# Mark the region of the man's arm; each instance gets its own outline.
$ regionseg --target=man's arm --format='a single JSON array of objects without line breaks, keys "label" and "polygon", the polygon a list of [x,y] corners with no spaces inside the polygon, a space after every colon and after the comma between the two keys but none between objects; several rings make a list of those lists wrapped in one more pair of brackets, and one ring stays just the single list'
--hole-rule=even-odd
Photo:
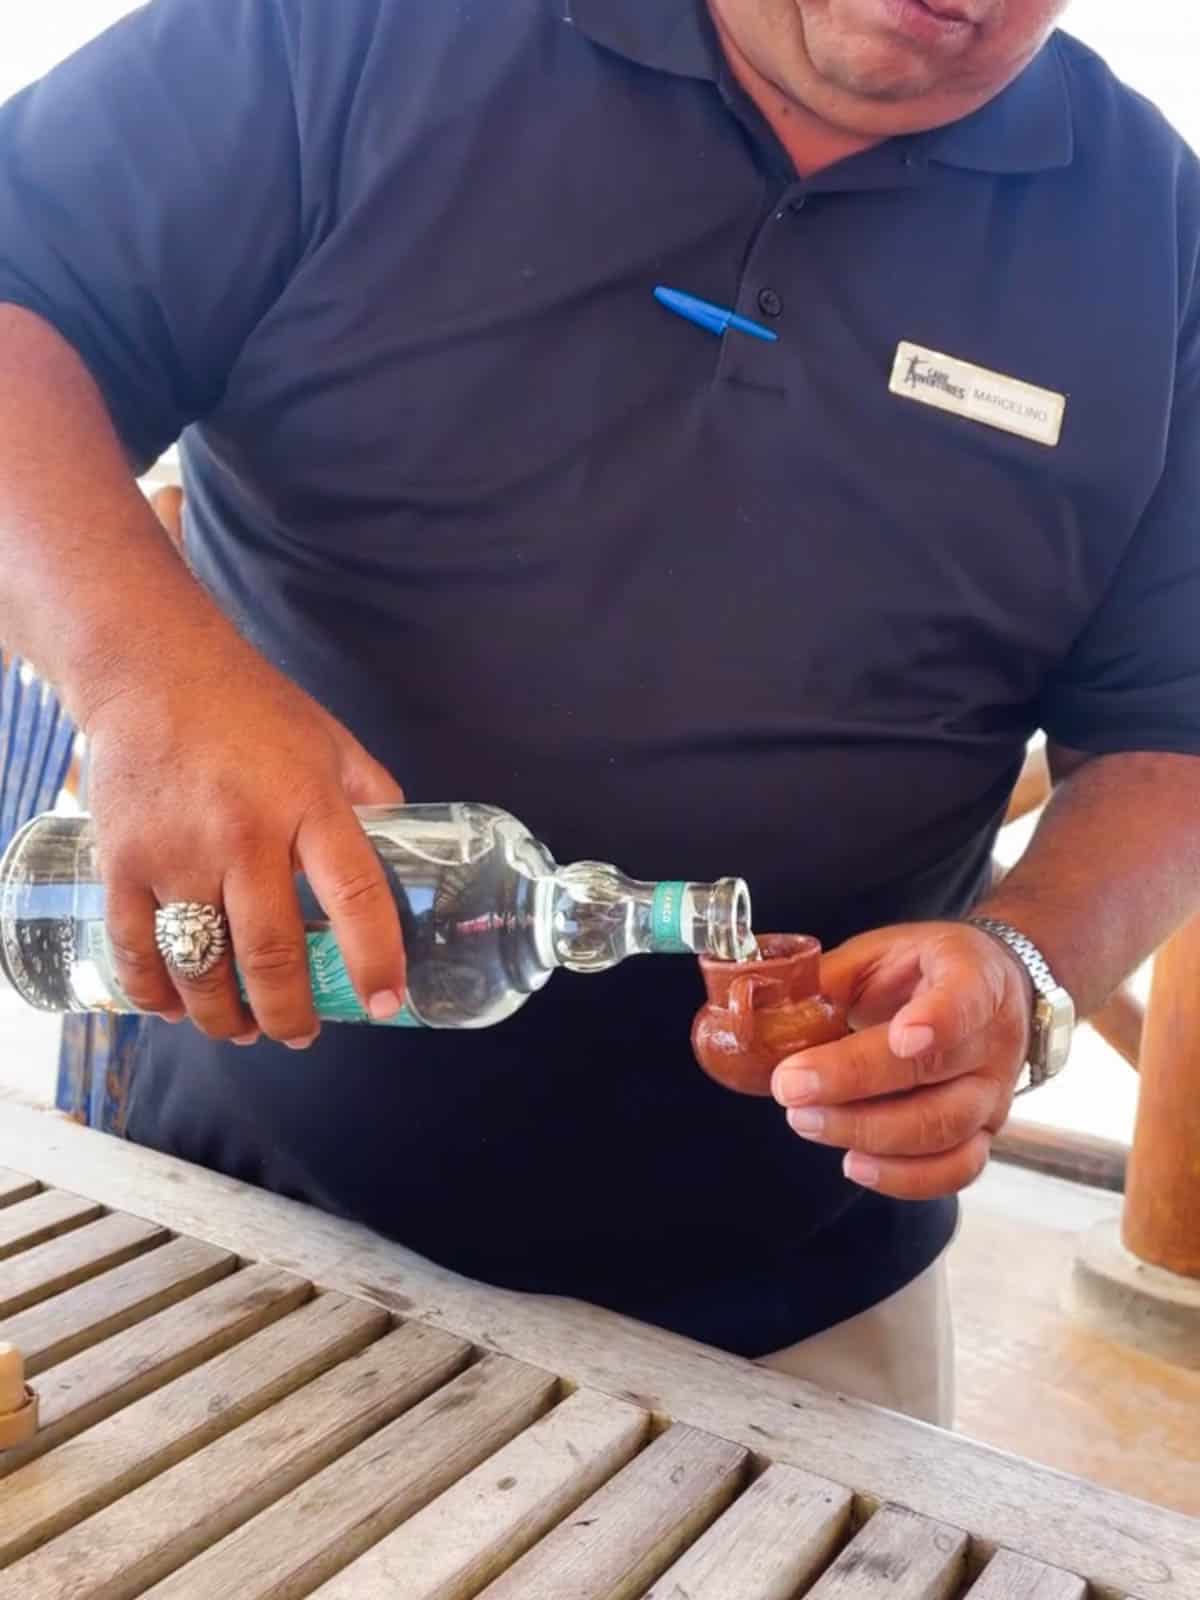
[{"label": "man's arm", "polygon": [[1056,747],[1048,752],[1056,787],[1026,852],[977,911],[1019,927],[1043,951],[1058,981],[1070,992],[1081,1017],[1099,1011],[1114,990],[1200,907],[1200,756],[1130,753],[1093,757]]},{"label": "man's arm", "polygon": [[8,648],[32,661],[60,689],[75,720],[84,727],[107,698],[146,679],[147,662],[172,660],[177,636],[217,655],[244,648],[233,629],[175,556],[139,487],[96,388],[76,353],[42,320],[17,306],[0,305],[0,636]]}]

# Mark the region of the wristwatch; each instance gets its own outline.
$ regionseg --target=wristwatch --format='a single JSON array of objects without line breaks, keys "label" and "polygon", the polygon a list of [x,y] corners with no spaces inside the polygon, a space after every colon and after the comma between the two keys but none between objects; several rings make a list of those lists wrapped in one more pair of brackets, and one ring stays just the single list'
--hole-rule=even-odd
[{"label": "wristwatch", "polygon": [[981,929],[1006,946],[1023,965],[1033,984],[1034,1000],[1030,1043],[1027,1061],[1028,1075],[1017,1087],[1018,1095],[1037,1088],[1060,1072],[1068,1060],[1076,1018],[1075,1006],[1069,993],[1055,979],[1043,955],[1029,938],[1008,923],[984,916],[968,918],[968,923]]}]

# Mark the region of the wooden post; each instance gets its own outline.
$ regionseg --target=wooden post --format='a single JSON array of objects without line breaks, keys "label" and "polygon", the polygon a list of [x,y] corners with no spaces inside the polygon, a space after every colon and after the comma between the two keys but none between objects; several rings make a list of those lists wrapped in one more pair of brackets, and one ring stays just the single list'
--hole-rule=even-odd
[{"label": "wooden post", "polygon": [[1157,953],[1141,1048],[1139,1107],[1127,1179],[1122,1235],[1126,1248],[1143,1261],[1187,1278],[1200,1279],[1200,921],[1198,917],[1182,929]]}]

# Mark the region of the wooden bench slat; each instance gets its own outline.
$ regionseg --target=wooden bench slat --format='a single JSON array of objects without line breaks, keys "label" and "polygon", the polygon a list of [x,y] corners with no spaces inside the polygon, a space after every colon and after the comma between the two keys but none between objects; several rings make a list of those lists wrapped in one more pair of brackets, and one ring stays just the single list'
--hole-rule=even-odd
[{"label": "wooden bench slat", "polygon": [[37,1180],[28,1178],[8,1168],[0,1168],[0,1207],[5,1207],[34,1196],[40,1191],[41,1186]]},{"label": "wooden bench slat", "polygon": [[156,1224],[120,1213],[112,1213],[27,1251],[7,1263],[0,1278],[0,1318],[9,1317],[51,1296],[62,1292],[150,1250],[170,1239],[167,1231]]},{"label": "wooden bench slat", "polygon": [[15,1471],[0,1489],[0,1569],[219,1438],[381,1336],[391,1321],[383,1311],[337,1295],[321,1295],[289,1316]]},{"label": "wooden bench slat", "polygon": [[464,1600],[522,1555],[633,1457],[649,1436],[650,1415],[625,1402],[582,1389],[565,1400],[549,1414],[450,1487],[315,1593],[314,1600]]},{"label": "wooden bench slat", "polygon": [[173,1306],[57,1365],[35,1380],[40,1406],[39,1430],[30,1444],[0,1455],[0,1480],[9,1472],[229,1348],[310,1300],[314,1289],[306,1280],[273,1268],[252,1265],[214,1283]]},{"label": "wooden bench slat", "polygon": [[0,1324],[0,1338],[16,1345],[24,1353],[27,1374],[32,1376],[235,1271],[238,1259],[228,1251],[190,1239],[178,1238],[147,1255],[136,1258],[14,1316]]},{"label": "wooden bench slat", "polygon": [[691,1428],[675,1424],[481,1593],[488,1600],[635,1600],[733,1499],[744,1480],[749,1457],[744,1449]]},{"label": "wooden bench slat", "polygon": [[4,1259],[93,1220],[101,1215],[103,1208],[97,1203],[61,1190],[44,1190],[0,1209],[0,1259]]},{"label": "wooden bench slat", "polygon": [[[559,1394],[558,1377],[492,1355],[371,1437],[146,1593],[148,1600],[299,1600],[540,1417]],[[85,1600],[117,1600],[105,1588]],[[141,1491],[167,1490],[166,1479]],[[412,1596],[411,1579],[405,1579],[404,1594]]]},{"label": "wooden bench slat", "polygon": [[[439,1331],[411,1323],[386,1335],[370,1348],[333,1368],[222,1438],[65,1533],[0,1575],[1,1600],[131,1600],[300,1484],[447,1380],[470,1359],[471,1345]],[[286,1529],[284,1537],[304,1538],[303,1528]],[[192,1597],[207,1592],[190,1585]]]},{"label": "wooden bench slat", "polygon": [[645,1600],[674,1600],[685,1595],[690,1600],[794,1600],[829,1564],[848,1530],[852,1504],[851,1492],[793,1468],[773,1464],[699,1539],[645,1596]]},{"label": "wooden bench slat", "polygon": [[1087,1600],[1087,1586],[1083,1579],[1056,1568],[1047,1566],[1013,1552],[1001,1550],[994,1555],[975,1584],[970,1589],[964,1600]]},{"label": "wooden bench slat", "polygon": [[876,1512],[810,1592],[806,1600],[877,1600],[885,1592],[888,1600],[950,1600],[960,1592],[964,1576],[968,1539],[962,1531],[889,1504]]}]

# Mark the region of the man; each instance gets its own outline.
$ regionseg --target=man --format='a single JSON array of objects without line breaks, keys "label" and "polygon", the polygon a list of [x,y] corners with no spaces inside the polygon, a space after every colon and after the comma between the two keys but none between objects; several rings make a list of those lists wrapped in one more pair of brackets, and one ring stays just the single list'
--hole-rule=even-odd
[{"label": "man", "polygon": [[[1084,48],[1053,30],[1058,0],[526,0],[472,7],[357,0],[157,0],[7,107],[0,119],[0,633],[59,683],[89,738],[120,980],[153,1022],[135,1083],[131,1136],[365,1220],[448,1265],[499,1283],[589,1298],[936,1420],[949,1421],[949,1348],[939,1260],[1024,1070],[1058,1064],[1033,1022],[1035,977],[1058,1028],[1090,1010],[1196,906],[1199,885],[1200,497],[1200,174],[1177,137]],[[685,1042],[699,987],[691,962],[632,962],[606,977],[558,978],[511,1023],[472,1035],[316,1027],[291,872],[303,867],[332,916],[358,991],[382,1019],[404,991],[400,933],[350,803],[397,798],[477,798],[510,807],[564,859],[601,856],[644,878],[749,877],[759,928],[816,932],[827,944],[824,987],[853,1007],[856,1034],[779,1067],[775,1103],[730,1096],[696,1070]],[[989,893],[990,849],[1029,735],[1042,726],[1063,783],[1022,866]],[[183,899],[223,910],[250,998],[239,1002],[228,960],[201,982],[168,971],[154,948],[154,909]],[[183,430],[189,575],[156,528],[131,476]],[[765,331],[714,334],[656,302],[660,285],[733,309]]]}]

